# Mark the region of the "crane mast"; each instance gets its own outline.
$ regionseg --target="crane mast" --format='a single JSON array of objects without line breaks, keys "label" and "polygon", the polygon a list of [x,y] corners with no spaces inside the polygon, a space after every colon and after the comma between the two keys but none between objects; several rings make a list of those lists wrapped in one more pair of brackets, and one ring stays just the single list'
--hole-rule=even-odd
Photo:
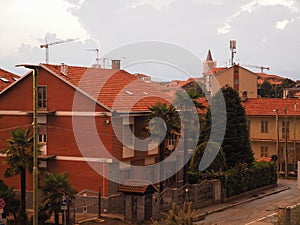
[{"label": "crane mast", "polygon": [[85,49],[88,51],[95,51],[96,53],[96,64],[97,68],[100,68],[99,61],[100,60],[99,57],[99,49],[97,48],[93,49]]}]

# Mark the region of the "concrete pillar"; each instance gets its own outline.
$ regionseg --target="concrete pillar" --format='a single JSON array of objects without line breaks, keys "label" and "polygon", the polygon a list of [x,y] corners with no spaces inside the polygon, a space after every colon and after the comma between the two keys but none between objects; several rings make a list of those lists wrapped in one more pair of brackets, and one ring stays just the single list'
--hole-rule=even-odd
[{"label": "concrete pillar", "polygon": [[222,185],[220,180],[215,180],[211,181],[213,182],[213,193],[214,203],[217,203],[222,201]]},{"label": "concrete pillar", "polygon": [[284,223],[286,225],[290,225],[290,215],[291,215],[290,211],[290,207],[285,207],[281,206],[279,207],[278,208],[278,219],[279,224],[283,224]]}]

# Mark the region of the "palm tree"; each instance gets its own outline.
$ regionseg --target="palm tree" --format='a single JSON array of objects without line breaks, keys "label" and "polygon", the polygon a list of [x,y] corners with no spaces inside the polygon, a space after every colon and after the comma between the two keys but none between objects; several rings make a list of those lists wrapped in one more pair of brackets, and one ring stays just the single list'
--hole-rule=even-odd
[{"label": "palm tree", "polygon": [[13,191],[13,187],[9,187],[2,181],[4,180],[0,180],[0,198],[2,198],[5,200],[6,204],[3,215],[5,217],[9,215],[13,215],[15,222],[17,218],[17,212],[20,208],[20,203],[16,196],[15,192]]},{"label": "palm tree", "polygon": [[4,162],[8,164],[9,166],[4,173],[4,177],[10,177],[20,175],[21,193],[21,216],[25,222],[26,218],[26,170],[32,172],[33,164],[33,137],[30,129],[24,130],[20,128],[10,132],[10,139],[7,140],[7,148],[0,151],[2,154],[6,154],[6,158]]},{"label": "palm tree", "polygon": [[55,224],[59,224],[59,213],[61,210],[61,203],[63,196],[67,196],[70,200],[75,199],[76,190],[72,188],[69,182],[69,178],[67,174],[45,173],[44,178],[44,184],[42,188],[41,188],[43,196],[43,198],[41,204],[40,211],[42,211],[47,215],[43,218],[50,218],[53,213],[54,213]]},{"label": "palm tree", "polygon": [[[174,106],[170,104],[168,105],[165,103],[158,103],[149,108],[150,112],[151,110],[150,116],[150,120],[154,118],[159,118],[163,120],[165,124],[163,124],[156,120],[152,120],[149,126],[150,126],[150,130],[152,134],[162,140],[161,141],[159,147],[159,162],[163,162],[166,152],[166,147],[167,141],[171,134],[174,133],[180,133],[180,120],[179,115]],[[163,188],[163,183],[162,179],[164,176],[163,166],[160,166],[160,192],[162,192]]]}]

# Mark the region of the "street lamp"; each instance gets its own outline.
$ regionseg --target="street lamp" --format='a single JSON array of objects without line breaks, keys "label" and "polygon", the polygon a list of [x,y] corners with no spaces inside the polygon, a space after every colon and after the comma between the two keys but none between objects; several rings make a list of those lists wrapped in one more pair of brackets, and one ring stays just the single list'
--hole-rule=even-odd
[{"label": "street lamp", "polygon": [[294,146],[293,145],[294,149],[294,158],[293,162],[294,160],[293,167],[295,173],[296,167],[296,159],[297,161],[296,153],[297,155],[296,150],[296,116],[297,104],[295,101],[294,106],[294,144],[293,142]]},{"label": "street lamp", "polygon": [[277,153],[278,167],[278,172],[282,171],[281,170],[280,158],[279,147],[279,130],[278,115],[278,109],[274,109],[273,111],[275,112],[276,118],[276,149]]},{"label": "street lamp", "polygon": [[287,108],[286,106],[284,110],[285,114],[285,121],[284,119],[285,123],[285,178],[288,178],[288,142],[287,133],[288,135],[287,130]]},{"label": "street lamp", "polygon": [[18,67],[23,67],[27,68],[32,69],[33,83],[33,225],[38,225],[38,169],[37,148],[37,66],[31,65],[27,65],[24,64],[20,65],[15,65]]}]

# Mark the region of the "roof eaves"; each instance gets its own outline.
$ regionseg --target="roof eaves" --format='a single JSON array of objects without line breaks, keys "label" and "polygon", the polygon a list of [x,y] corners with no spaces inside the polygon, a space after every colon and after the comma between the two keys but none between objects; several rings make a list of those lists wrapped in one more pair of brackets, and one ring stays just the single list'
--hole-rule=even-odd
[{"label": "roof eaves", "polygon": [[20,77],[20,78],[11,84],[6,87],[1,91],[0,90],[0,95],[6,91],[11,88],[19,82],[24,79],[25,79],[25,77],[29,76],[32,72],[33,71],[28,71],[25,75],[21,76]]}]

